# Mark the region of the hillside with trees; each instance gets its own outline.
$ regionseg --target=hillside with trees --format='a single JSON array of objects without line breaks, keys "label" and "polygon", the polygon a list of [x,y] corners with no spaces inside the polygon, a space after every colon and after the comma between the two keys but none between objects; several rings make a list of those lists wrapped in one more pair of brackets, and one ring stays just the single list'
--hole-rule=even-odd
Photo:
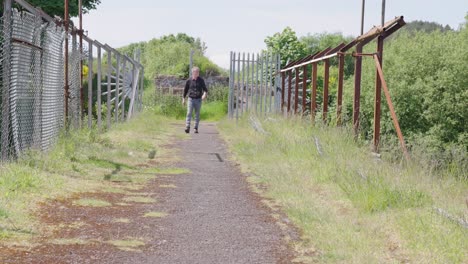
[{"label": "hillside with trees", "polygon": [[206,44],[199,38],[195,38],[183,33],[167,35],[144,42],[134,43],[119,49],[122,53],[133,54],[134,50],[139,49],[141,52],[141,62],[145,68],[145,77],[152,78],[157,75],[174,75],[183,78],[187,78],[189,73],[189,61],[190,51],[194,50],[193,60],[194,65],[200,67],[202,76],[211,75],[219,75],[224,74],[223,70],[204,55],[207,48]]}]

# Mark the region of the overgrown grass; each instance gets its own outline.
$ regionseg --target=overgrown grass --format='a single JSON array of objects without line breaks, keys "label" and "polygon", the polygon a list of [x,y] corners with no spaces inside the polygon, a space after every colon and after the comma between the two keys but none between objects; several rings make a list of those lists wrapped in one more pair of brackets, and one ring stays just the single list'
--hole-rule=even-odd
[{"label": "overgrown grass", "polygon": [[[309,122],[296,118],[286,119],[279,117],[259,120],[267,134],[258,133],[251,126],[248,117],[244,117],[237,123],[231,120],[223,120],[218,126],[244,170],[253,175],[249,179],[255,189],[281,206],[295,225],[301,230],[301,241],[294,246],[303,254],[298,260],[313,263],[391,263],[400,262],[423,263],[467,263],[468,253],[464,245],[468,245],[468,230],[436,213],[433,208],[442,208],[459,219],[468,218],[465,201],[468,188],[468,182],[455,177],[442,177],[432,172],[413,164],[397,164],[376,158],[370,154],[370,149],[365,144],[355,141],[349,129],[316,126],[312,127]],[[266,191],[254,187],[259,184],[266,186]]]},{"label": "overgrown grass", "polygon": [[[61,135],[54,148],[45,153],[32,150],[25,154],[16,162],[0,164],[0,240],[10,237],[18,239],[25,235],[32,233],[40,232],[40,228],[32,215],[39,202],[49,198],[64,197],[77,192],[92,192],[104,190],[112,190],[116,192],[125,193],[127,189],[140,188],[149,180],[162,173],[183,173],[187,170],[172,168],[165,169],[143,166],[148,160],[148,153],[152,151],[157,153],[155,158],[162,162],[169,161],[170,157],[167,150],[161,147],[172,136],[168,118],[156,114],[150,109],[141,113],[129,122],[114,125],[110,131],[103,133],[93,129],[72,130]],[[94,201],[78,200],[76,204],[89,205],[95,205]]]}]

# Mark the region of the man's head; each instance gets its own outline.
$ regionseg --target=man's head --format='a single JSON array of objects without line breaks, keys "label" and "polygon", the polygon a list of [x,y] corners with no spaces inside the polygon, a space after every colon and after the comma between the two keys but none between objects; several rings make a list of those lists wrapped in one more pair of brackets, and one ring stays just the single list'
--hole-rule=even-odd
[{"label": "man's head", "polygon": [[192,77],[193,79],[197,79],[199,76],[200,70],[199,68],[195,66],[195,67],[192,68]]}]

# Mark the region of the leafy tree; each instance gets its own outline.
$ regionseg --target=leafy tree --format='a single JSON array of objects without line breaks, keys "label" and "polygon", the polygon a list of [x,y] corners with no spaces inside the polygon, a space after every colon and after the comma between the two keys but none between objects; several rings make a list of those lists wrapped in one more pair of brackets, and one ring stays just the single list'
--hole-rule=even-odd
[{"label": "leafy tree", "polygon": [[[52,16],[56,16],[63,17],[64,15],[64,0],[28,0],[29,3],[36,7],[38,7],[48,14]],[[83,0],[83,12],[86,13],[91,10],[96,9],[101,2],[101,0]],[[70,16],[73,17],[78,16],[79,9],[78,4],[78,0],[70,0],[69,4],[69,8]],[[0,8],[3,15],[3,3]]]},{"label": "leafy tree", "polygon": [[141,52],[141,62],[145,67],[145,75],[151,78],[157,75],[175,75],[183,78],[187,78],[189,73],[189,58],[190,50],[194,50],[194,64],[201,68],[201,76],[210,75],[217,75],[224,74],[223,70],[204,56],[206,45],[198,38],[194,38],[184,33],[178,33],[177,35],[171,34],[160,37],[162,38],[153,39],[147,42],[134,43],[118,49],[123,53],[131,55],[138,48]]},{"label": "leafy tree", "polygon": [[[344,36],[340,33],[329,33],[323,32],[325,33],[321,33],[312,35],[309,34],[300,38],[300,41],[306,45],[308,54],[312,54],[323,50],[329,47],[333,48],[342,43],[347,43],[351,41],[355,37],[348,36]],[[345,79],[354,73],[354,65],[353,63],[354,59],[350,56],[346,56],[345,59],[345,70],[344,68]],[[331,59],[330,61],[332,66],[338,66],[338,59]]]},{"label": "leafy tree", "polygon": [[306,45],[297,38],[296,34],[290,27],[286,27],[281,33],[276,33],[272,36],[268,36],[265,40],[267,47],[267,51],[277,54],[280,54],[281,58],[281,66],[284,67],[288,61],[299,59],[307,54],[307,49]]}]

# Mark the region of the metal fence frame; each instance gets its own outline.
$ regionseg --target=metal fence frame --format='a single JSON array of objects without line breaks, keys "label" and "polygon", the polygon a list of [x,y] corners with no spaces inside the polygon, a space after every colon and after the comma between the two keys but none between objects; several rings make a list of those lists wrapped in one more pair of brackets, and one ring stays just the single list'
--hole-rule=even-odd
[{"label": "metal fence frame", "polygon": [[[280,71],[282,82],[282,95],[287,101],[281,100],[281,110],[291,114],[303,113],[306,108],[306,102],[305,98],[309,77],[312,84],[311,91],[310,109],[311,119],[314,124],[318,108],[317,105],[317,69],[319,63],[323,63],[324,69],[324,75],[322,113],[322,119],[326,124],[328,115],[329,79],[330,59],[338,56],[338,72],[337,105],[336,111],[337,119],[337,125],[342,125],[342,119],[343,84],[344,74],[345,55],[352,55],[355,59],[354,91],[353,106],[353,126],[355,134],[358,135],[359,125],[362,61],[362,57],[369,56],[374,58],[376,66],[375,100],[374,107],[374,131],[373,144],[375,153],[379,151],[380,135],[381,103],[381,91],[383,85],[386,98],[391,114],[403,151],[408,159],[408,156],[404,141],[392,103],[385,82],[382,70],[383,49],[384,40],[406,24],[402,16],[393,19],[377,27],[374,27],[366,33],[356,38],[347,44],[343,43],[333,48],[329,47],[319,52],[294,61],[288,64]],[[376,53],[366,54],[362,53],[363,47],[377,38],[377,49]],[[302,89],[302,111],[299,111],[299,92],[300,86]],[[307,67],[311,65],[312,73],[310,77],[307,72]],[[357,47],[354,53],[347,53],[352,47]],[[296,78],[291,78],[294,70]],[[295,108],[291,109],[293,103]],[[293,88],[293,79],[294,81],[294,91]]]},{"label": "metal fence frame", "polygon": [[230,68],[228,110],[228,116],[231,118],[235,117],[238,118],[245,112],[264,113],[277,113],[280,111],[281,91],[279,75],[277,73],[280,69],[280,56],[276,54],[266,53],[257,54],[251,53],[247,53],[231,52],[230,59]]},{"label": "metal fence frame", "polygon": [[[83,34],[83,31],[72,27],[68,29],[68,22],[60,19],[55,19],[23,0],[4,0],[4,12],[1,21],[0,43],[1,47],[0,90],[0,107],[2,111],[0,122],[0,162],[18,157],[26,150],[30,148],[46,150],[54,144],[61,129],[71,127],[82,127],[86,117],[88,127],[109,128],[115,123],[130,120],[137,112],[142,110],[142,97],[144,81],[143,75],[144,71],[143,67],[139,62],[140,52],[136,51],[132,58]],[[82,65],[88,66],[87,85],[88,98],[83,98],[84,92],[82,84]],[[78,42],[78,37],[88,44],[85,51]],[[22,7],[21,12],[14,8],[14,3]],[[84,114],[85,105],[88,111]]]}]

